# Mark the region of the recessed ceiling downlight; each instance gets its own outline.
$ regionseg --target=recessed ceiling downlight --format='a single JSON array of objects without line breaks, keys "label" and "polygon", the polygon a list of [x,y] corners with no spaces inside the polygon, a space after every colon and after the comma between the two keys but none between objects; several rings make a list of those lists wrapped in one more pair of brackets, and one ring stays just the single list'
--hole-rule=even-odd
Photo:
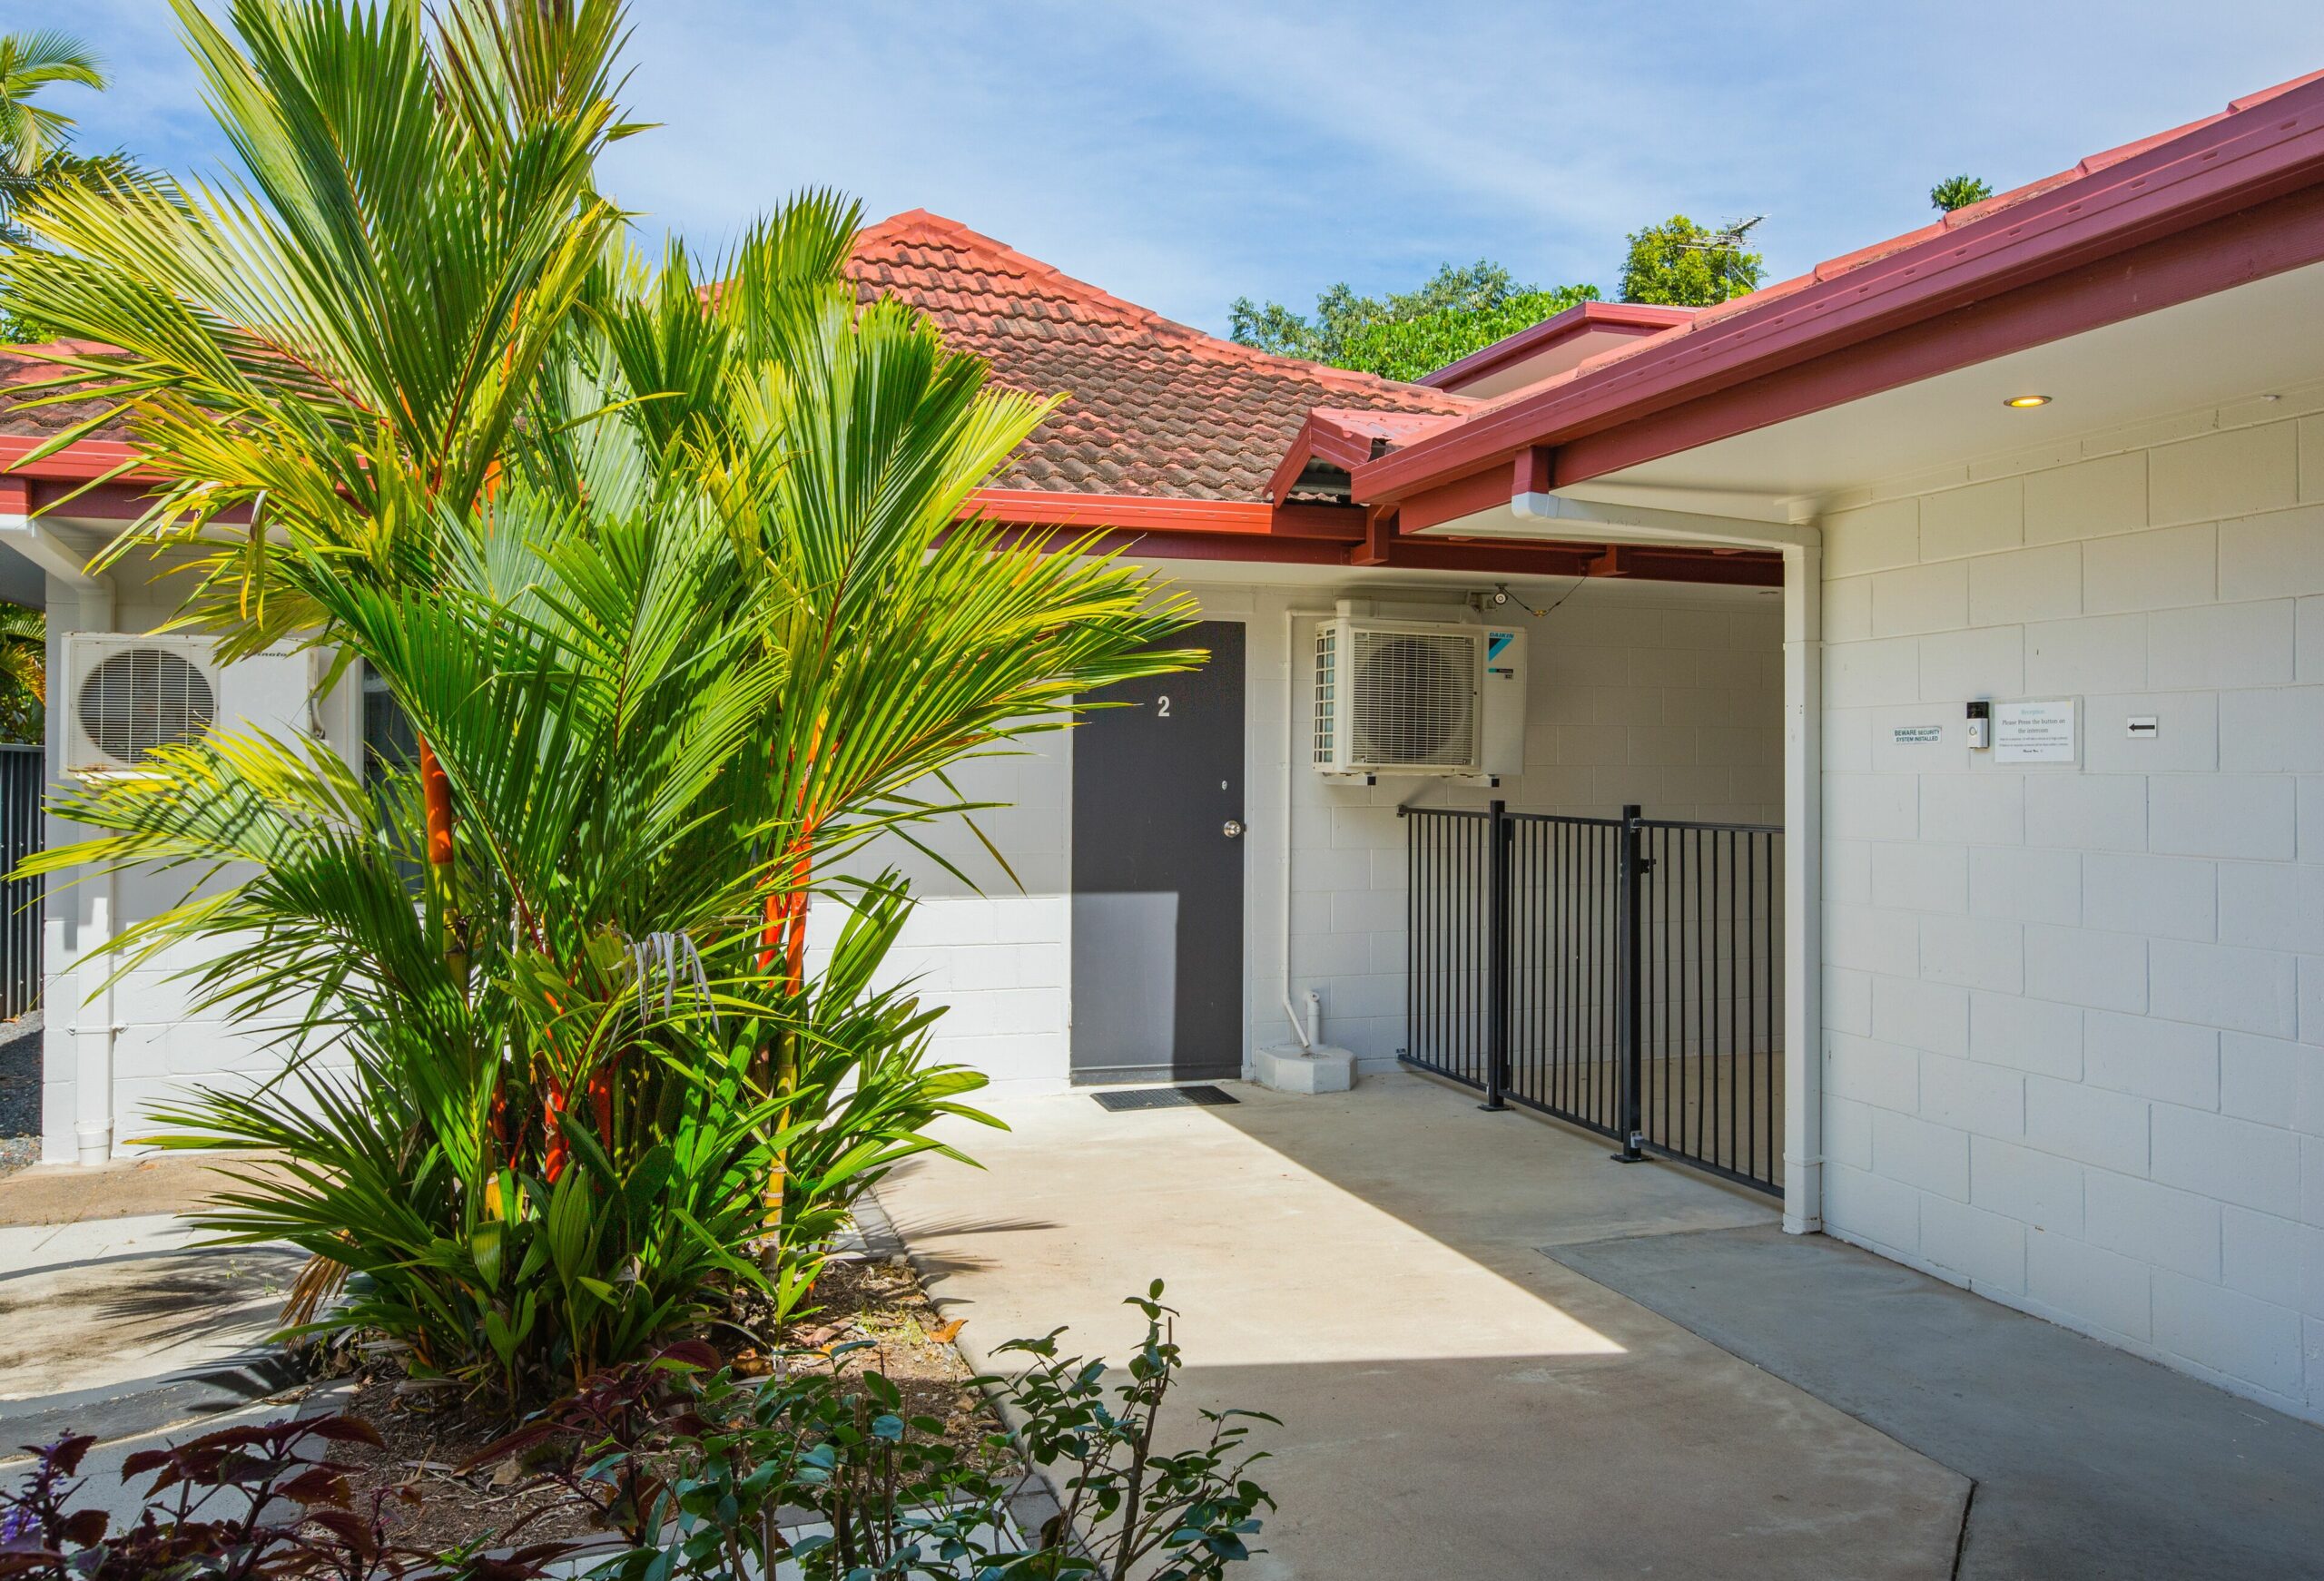
[{"label": "recessed ceiling downlight", "polygon": [[2050,404],[2053,398],[2047,395],[2027,394],[2008,398],[2004,403],[2009,408],[2022,409],[2037,408]]}]

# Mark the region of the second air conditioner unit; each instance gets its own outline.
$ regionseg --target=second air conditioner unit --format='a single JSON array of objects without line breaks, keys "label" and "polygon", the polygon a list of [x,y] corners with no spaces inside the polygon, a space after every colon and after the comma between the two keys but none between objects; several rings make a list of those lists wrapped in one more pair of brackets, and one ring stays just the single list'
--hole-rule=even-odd
[{"label": "second air conditioner unit", "polygon": [[72,774],[136,773],[156,748],[192,743],[214,728],[264,731],[285,739],[310,728],[315,663],[310,654],[283,646],[222,665],[212,657],[212,643],[199,638],[104,633],[76,633],[66,635],[63,769]]},{"label": "second air conditioner unit", "polygon": [[1315,644],[1312,762],[1324,775],[1374,776],[1385,774],[1489,777],[1514,774],[1521,769],[1525,674],[1523,633],[1471,624],[1382,620],[1344,614],[1320,624]]}]

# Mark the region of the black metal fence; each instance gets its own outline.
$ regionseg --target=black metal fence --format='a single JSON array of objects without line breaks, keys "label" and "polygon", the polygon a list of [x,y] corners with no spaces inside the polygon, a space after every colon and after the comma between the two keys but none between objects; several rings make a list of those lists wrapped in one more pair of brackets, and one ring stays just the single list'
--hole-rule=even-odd
[{"label": "black metal fence", "polygon": [[1779,1195],[1783,1115],[1782,832],[1779,827],[1645,820],[1635,806],[1615,820],[1510,813],[1497,801],[1488,810],[1408,810],[1407,1063],[1482,1090],[1490,1108],[1518,1103],[1615,1138],[1628,1157],[1652,1151]]},{"label": "black metal fence", "polygon": [[[15,1020],[39,1003],[43,973],[43,885],[39,880],[0,880],[0,1020]],[[0,874],[12,873],[20,861],[44,846],[44,751],[43,747],[0,744]]]}]

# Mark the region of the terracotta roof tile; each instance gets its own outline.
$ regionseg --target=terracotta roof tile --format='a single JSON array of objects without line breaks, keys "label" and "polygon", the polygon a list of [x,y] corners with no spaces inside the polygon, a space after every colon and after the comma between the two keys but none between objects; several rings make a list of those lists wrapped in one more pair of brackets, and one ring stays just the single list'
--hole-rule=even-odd
[{"label": "terracotta roof tile", "polygon": [[[0,346],[0,436],[47,439],[104,410],[105,401],[93,398],[28,408],[18,407],[13,397],[21,387],[58,377],[68,371],[53,359],[61,355],[84,355],[107,349],[94,342],[54,341],[29,345]],[[117,441],[127,438],[126,426],[115,421],[87,437]]]},{"label": "terracotta roof tile", "polygon": [[988,358],[1000,384],[1031,393],[1068,396],[997,480],[1000,486],[1172,498],[1255,500],[1265,498],[1268,478],[1315,408],[1447,416],[1474,409],[1476,402],[1443,392],[1263,353],[1166,319],[945,218],[911,210],[863,231],[849,269],[864,294],[888,293],[915,304],[941,325],[952,345]]}]

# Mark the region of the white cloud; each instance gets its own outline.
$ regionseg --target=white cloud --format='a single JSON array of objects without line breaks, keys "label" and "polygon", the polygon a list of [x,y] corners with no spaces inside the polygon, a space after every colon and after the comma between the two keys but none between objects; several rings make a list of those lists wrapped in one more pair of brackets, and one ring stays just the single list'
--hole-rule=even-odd
[{"label": "white cloud", "polygon": [[[2047,173],[2090,152],[2220,109],[2228,99],[2324,62],[2324,10],[2290,2],[1877,5],[1806,0],[1777,7],[1697,0],[1665,5],[1177,0],[1165,7],[1017,0],[952,4],[635,0],[632,104],[665,127],[617,147],[606,175],[625,201],[712,246],[791,189],[825,183],[860,194],[874,215],[919,205],[942,211],[1128,297],[1215,329],[1237,293],[1303,302],[1337,278],[1371,290],[1408,283],[1443,260],[1495,257],[1531,279],[1613,280],[1625,231],[1679,211],[1709,221],[1763,211],[1770,269],[1785,274],[1927,220],[1927,186],[1965,169],[2004,186]],[[218,146],[160,0],[80,0],[73,25],[113,59],[120,85],[81,106],[93,144],[120,143],[173,167],[217,157]]]}]

